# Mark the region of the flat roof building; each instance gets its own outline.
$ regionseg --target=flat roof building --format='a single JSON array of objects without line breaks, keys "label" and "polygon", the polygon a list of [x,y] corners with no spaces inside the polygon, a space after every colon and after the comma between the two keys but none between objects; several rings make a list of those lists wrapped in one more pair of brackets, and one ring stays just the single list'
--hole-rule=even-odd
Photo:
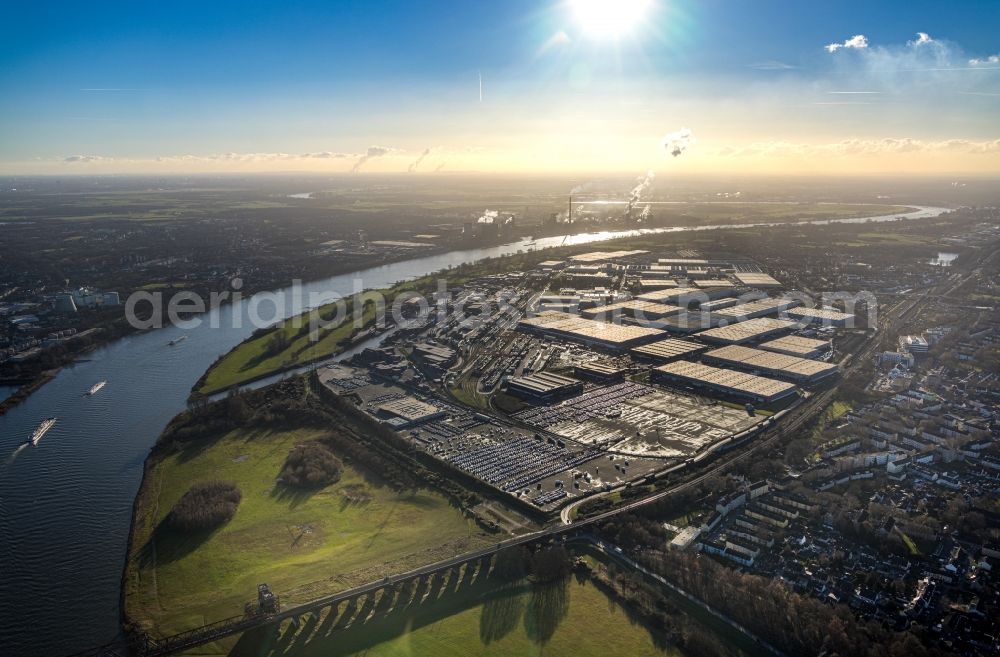
[{"label": "flat roof building", "polygon": [[728,272],[735,269],[730,261],[722,260],[715,260],[692,258],[660,258],[657,262],[657,266],[684,272],[706,272],[711,271],[716,272],[723,271]]},{"label": "flat roof building", "polygon": [[695,267],[705,268],[712,262],[706,259],[686,258],[659,258],[657,262],[662,266]]},{"label": "flat roof building", "polygon": [[440,372],[448,369],[455,361],[457,357],[457,353],[453,348],[436,345],[432,345],[428,343],[419,343],[414,345],[412,354],[416,360],[420,361],[424,365]]},{"label": "flat roof building", "polygon": [[737,345],[728,345],[702,354],[703,362],[734,366],[735,368],[802,383],[813,383],[836,374],[838,370],[837,366],[828,363]]},{"label": "flat roof building", "polygon": [[583,389],[583,382],[573,378],[544,371],[528,375],[508,379],[507,386],[508,392],[519,397],[536,401],[545,402],[581,393]]},{"label": "flat roof building", "polygon": [[778,280],[767,274],[761,273],[743,273],[737,272],[734,275],[739,282],[746,286],[761,289],[780,288],[782,285]]},{"label": "flat roof building", "polygon": [[741,320],[752,319],[782,312],[800,305],[802,302],[795,299],[765,298],[713,311],[716,317],[727,320]]},{"label": "flat roof building", "polygon": [[659,341],[633,348],[630,352],[633,357],[662,363],[669,362],[700,353],[708,349],[706,345],[687,340],[672,338]]},{"label": "flat roof building", "polygon": [[901,351],[908,352],[915,355],[921,354],[925,354],[929,351],[928,341],[921,336],[913,335],[908,335],[899,337],[899,346]]},{"label": "flat roof building", "polygon": [[707,312],[689,310],[652,322],[651,326],[662,329],[670,333],[683,334],[687,335],[696,333],[703,330],[717,326],[718,322],[711,313]]},{"label": "flat roof building", "polygon": [[814,323],[841,328],[854,323],[855,315],[828,309],[814,308],[796,308],[787,312],[788,317],[802,322]]},{"label": "flat roof building", "polygon": [[640,277],[647,279],[669,279],[683,273],[667,267],[663,267],[656,265],[650,265],[640,270]]},{"label": "flat roof building", "polygon": [[585,253],[572,256],[569,259],[578,262],[601,262],[631,257],[639,255],[643,255],[648,253],[648,251],[640,250],[625,251],[621,250],[619,251],[598,251]]},{"label": "flat roof building", "polygon": [[[698,280],[694,280],[693,283],[696,287],[702,288],[713,287],[732,287],[732,283],[728,279],[712,278],[705,278]],[[691,274],[689,271],[689,277]]]},{"label": "flat roof building", "polygon": [[613,382],[622,380],[627,370],[611,363],[596,361],[577,364],[574,371],[576,375],[586,379],[602,382]]},{"label": "flat roof building", "polygon": [[652,290],[648,292],[644,292],[637,296],[638,299],[663,303],[670,303],[685,306],[693,302],[699,303],[736,295],[736,290],[731,286],[726,287],[709,287],[705,288],[691,287],[680,287],[669,289]]},{"label": "flat roof building", "polygon": [[815,358],[830,350],[832,346],[829,341],[791,335],[782,337],[760,344],[759,348],[766,350],[804,358]]},{"label": "flat roof building", "polygon": [[538,263],[537,268],[544,270],[550,270],[563,268],[565,265],[565,261],[559,260],[549,260]]},{"label": "flat roof building", "polygon": [[551,311],[574,312],[579,310],[581,303],[581,297],[577,294],[572,295],[543,295],[538,299],[537,306],[541,311]]},{"label": "flat roof building", "polygon": [[738,299],[734,298],[722,298],[714,300],[701,303],[698,309],[704,312],[713,312],[734,306],[740,303]]},{"label": "flat roof building", "polygon": [[638,295],[637,299],[662,303],[677,303],[701,292],[698,288],[692,287],[676,287],[674,288],[655,290]]},{"label": "flat roof building", "polygon": [[408,396],[381,404],[376,408],[377,414],[383,417],[383,421],[397,429],[404,429],[425,422],[445,416],[446,412],[433,405],[424,402],[412,396]]},{"label": "flat roof building", "polygon": [[679,306],[637,299],[634,299],[592,308],[580,311],[582,316],[603,321],[613,321],[618,318],[624,316],[640,319],[657,319],[676,314],[682,310]]},{"label": "flat roof building", "polygon": [[675,280],[669,279],[662,279],[642,278],[637,282],[642,291],[648,291],[659,290],[669,288],[677,288],[678,284]]},{"label": "flat roof building", "polygon": [[755,340],[760,340],[780,333],[792,331],[797,325],[794,321],[760,317],[722,327],[709,329],[695,334],[698,339],[721,344],[739,344]]},{"label": "flat roof building", "polygon": [[533,317],[522,319],[518,324],[519,330],[532,333],[537,333],[590,345],[616,350],[623,350],[653,341],[663,336],[663,332],[658,329],[636,326],[613,324],[553,311],[545,311]]},{"label": "flat roof building", "polygon": [[715,300],[728,297],[737,297],[737,288],[727,282],[727,283],[721,286],[699,286],[697,289],[702,293],[699,296],[699,301],[704,301],[704,297],[707,296],[708,300]]},{"label": "flat roof building", "polygon": [[711,391],[760,403],[769,403],[795,393],[797,387],[793,384],[759,376],[710,366],[689,361],[676,361],[659,366],[652,371],[651,377],[654,382],[675,384],[679,383],[689,385],[699,389]]},{"label": "flat roof building", "polygon": [[609,274],[603,271],[591,272],[569,272],[565,269],[560,275],[559,281],[577,288],[583,287],[610,286],[614,278]]}]

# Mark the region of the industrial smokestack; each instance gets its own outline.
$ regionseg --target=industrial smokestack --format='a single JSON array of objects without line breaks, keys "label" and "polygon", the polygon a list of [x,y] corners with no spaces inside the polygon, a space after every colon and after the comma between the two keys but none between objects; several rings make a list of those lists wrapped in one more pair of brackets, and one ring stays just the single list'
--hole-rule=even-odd
[{"label": "industrial smokestack", "polygon": [[572,218],[573,203],[572,196],[569,196],[568,207],[568,211],[567,222],[572,225],[573,216]]}]

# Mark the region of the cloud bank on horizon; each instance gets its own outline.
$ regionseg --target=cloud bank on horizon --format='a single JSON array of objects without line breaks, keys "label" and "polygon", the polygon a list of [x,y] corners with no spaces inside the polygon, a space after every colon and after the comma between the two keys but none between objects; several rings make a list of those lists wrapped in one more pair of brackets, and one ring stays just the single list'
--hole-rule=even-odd
[{"label": "cloud bank on horizon", "polygon": [[[384,103],[378,90],[360,94],[341,84],[336,118],[296,120],[285,120],[278,103],[252,107],[211,134],[214,119],[207,115],[172,124],[147,112],[157,85],[98,84],[103,78],[77,84],[74,90],[115,89],[119,94],[85,94],[93,106],[106,102],[123,117],[88,116],[82,108],[75,117],[62,118],[62,129],[33,133],[30,120],[4,121],[6,108],[0,106],[0,122],[12,143],[0,165],[1,172],[143,172],[303,170],[360,174],[402,172],[426,175],[443,170],[495,172],[625,172],[645,169],[666,151],[669,162],[684,152],[683,171],[739,170],[795,171],[832,163],[844,171],[932,171],[938,169],[1000,173],[1000,130],[995,122],[1000,94],[1000,55],[994,47],[971,51],[933,31],[916,31],[886,42],[884,24],[878,37],[867,29],[844,29],[785,50],[768,50],[760,60],[730,61],[728,69],[690,72],[663,59],[626,58],[625,70],[607,71],[608,45],[587,40],[561,23],[553,33],[539,35],[530,61],[489,68],[492,93],[481,102],[468,103],[467,73],[458,74],[454,96],[444,83],[433,83],[419,97],[419,85],[391,84],[392,93],[403,92],[394,103]],[[701,137],[698,150],[687,152],[695,137],[688,127],[659,138],[656,117],[693,125]],[[156,138],[173,130],[182,135],[174,139]],[[228,150],[234,144],[251,145],[251,150]],[[735,70],[746,84],[732,85]]]}]

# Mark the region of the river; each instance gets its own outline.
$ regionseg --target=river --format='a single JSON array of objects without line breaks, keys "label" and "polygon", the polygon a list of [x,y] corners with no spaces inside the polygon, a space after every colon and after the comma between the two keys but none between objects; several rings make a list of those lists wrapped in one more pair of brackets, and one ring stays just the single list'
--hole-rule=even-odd
[{"label": "river", "polygon": [[0,402],[4,401],[12,395],[18,390],[18,386],[0,385]]},{"label": "river", "polygon": [[[184,409],[190,389],[211,363],[253,333],[245,300],[236,310],[242,322],[221,321],[216,329],[209,320],[190,330],[172,327],[127,337],[87,355],[86,359],[62,370],[59,375],[0,419],[0,633],[7,656],[62,655],[115,639],[119,632],[121,579],[133,500],[141,480],[143,461],[168,420]],[[692,230],[741,228],[746,226],[701,226],[697,227],[598,232],[521,241],[505,245],[457,251],[388,264],[303,285],[304,299],[314,292],[326,299],[353,293],[357,279],[367,288],[378,288],[465,263],[527,250],[595,242],[621,237]],[[36,448],[21,446],[36,425],[48,415],[59,419]],[[917,219],[938,216],[945,208],[921,207],[904,218]],[[861,219],[831,220],[837,223],[895,221],[899,214]],[[288,300],[285,315],[301,311],[286,289],[278,292]],[[92,398],[83,394],[100,379],[109,383]],[[211,312],[230,318],[235,310],[227,306]],[[183,335],[188,339],[170,347],[168,342]],[[802,222],[824,224],[832,221]]]}]

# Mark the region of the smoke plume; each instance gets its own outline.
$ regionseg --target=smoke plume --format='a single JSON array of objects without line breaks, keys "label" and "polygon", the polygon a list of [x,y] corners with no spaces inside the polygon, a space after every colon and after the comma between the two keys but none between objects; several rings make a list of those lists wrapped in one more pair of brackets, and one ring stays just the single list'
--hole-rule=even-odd
[{"label": "smoke plume", "polygon": [[651,185],[655,177],[655,173],[650,169],[643,178],[639,179],[638,183],[632,190],[630,194],[629,201],[630,206],[638,202]]},{"label": "smoke plume", "polygon": [[499,211],[486,209],[482,216],[478,219],[477,223],[484,224],[490,224],[495,223],[499,216]]},{"label": "smoke plume", "polygon": [[684,127],[674,132],[668,134],[663,138],[664,147],[672,156],[677,157],[697,141],[690,129]]},{"label": "smoke plume", "polygon": [[395,149],[390,147],[378,146],[369,146],[365,154],[364,154],[356,161],[351,170],[351,173],[357,173],[364,164],[371,159],[383,156],[393,152]]},{"label": "smoke plume", "polygon": [[417,170],[422,161],[431,153],[431,148],[426,148],[417,158],[414,162],[410,164],[407,171],[411,173]]}]

